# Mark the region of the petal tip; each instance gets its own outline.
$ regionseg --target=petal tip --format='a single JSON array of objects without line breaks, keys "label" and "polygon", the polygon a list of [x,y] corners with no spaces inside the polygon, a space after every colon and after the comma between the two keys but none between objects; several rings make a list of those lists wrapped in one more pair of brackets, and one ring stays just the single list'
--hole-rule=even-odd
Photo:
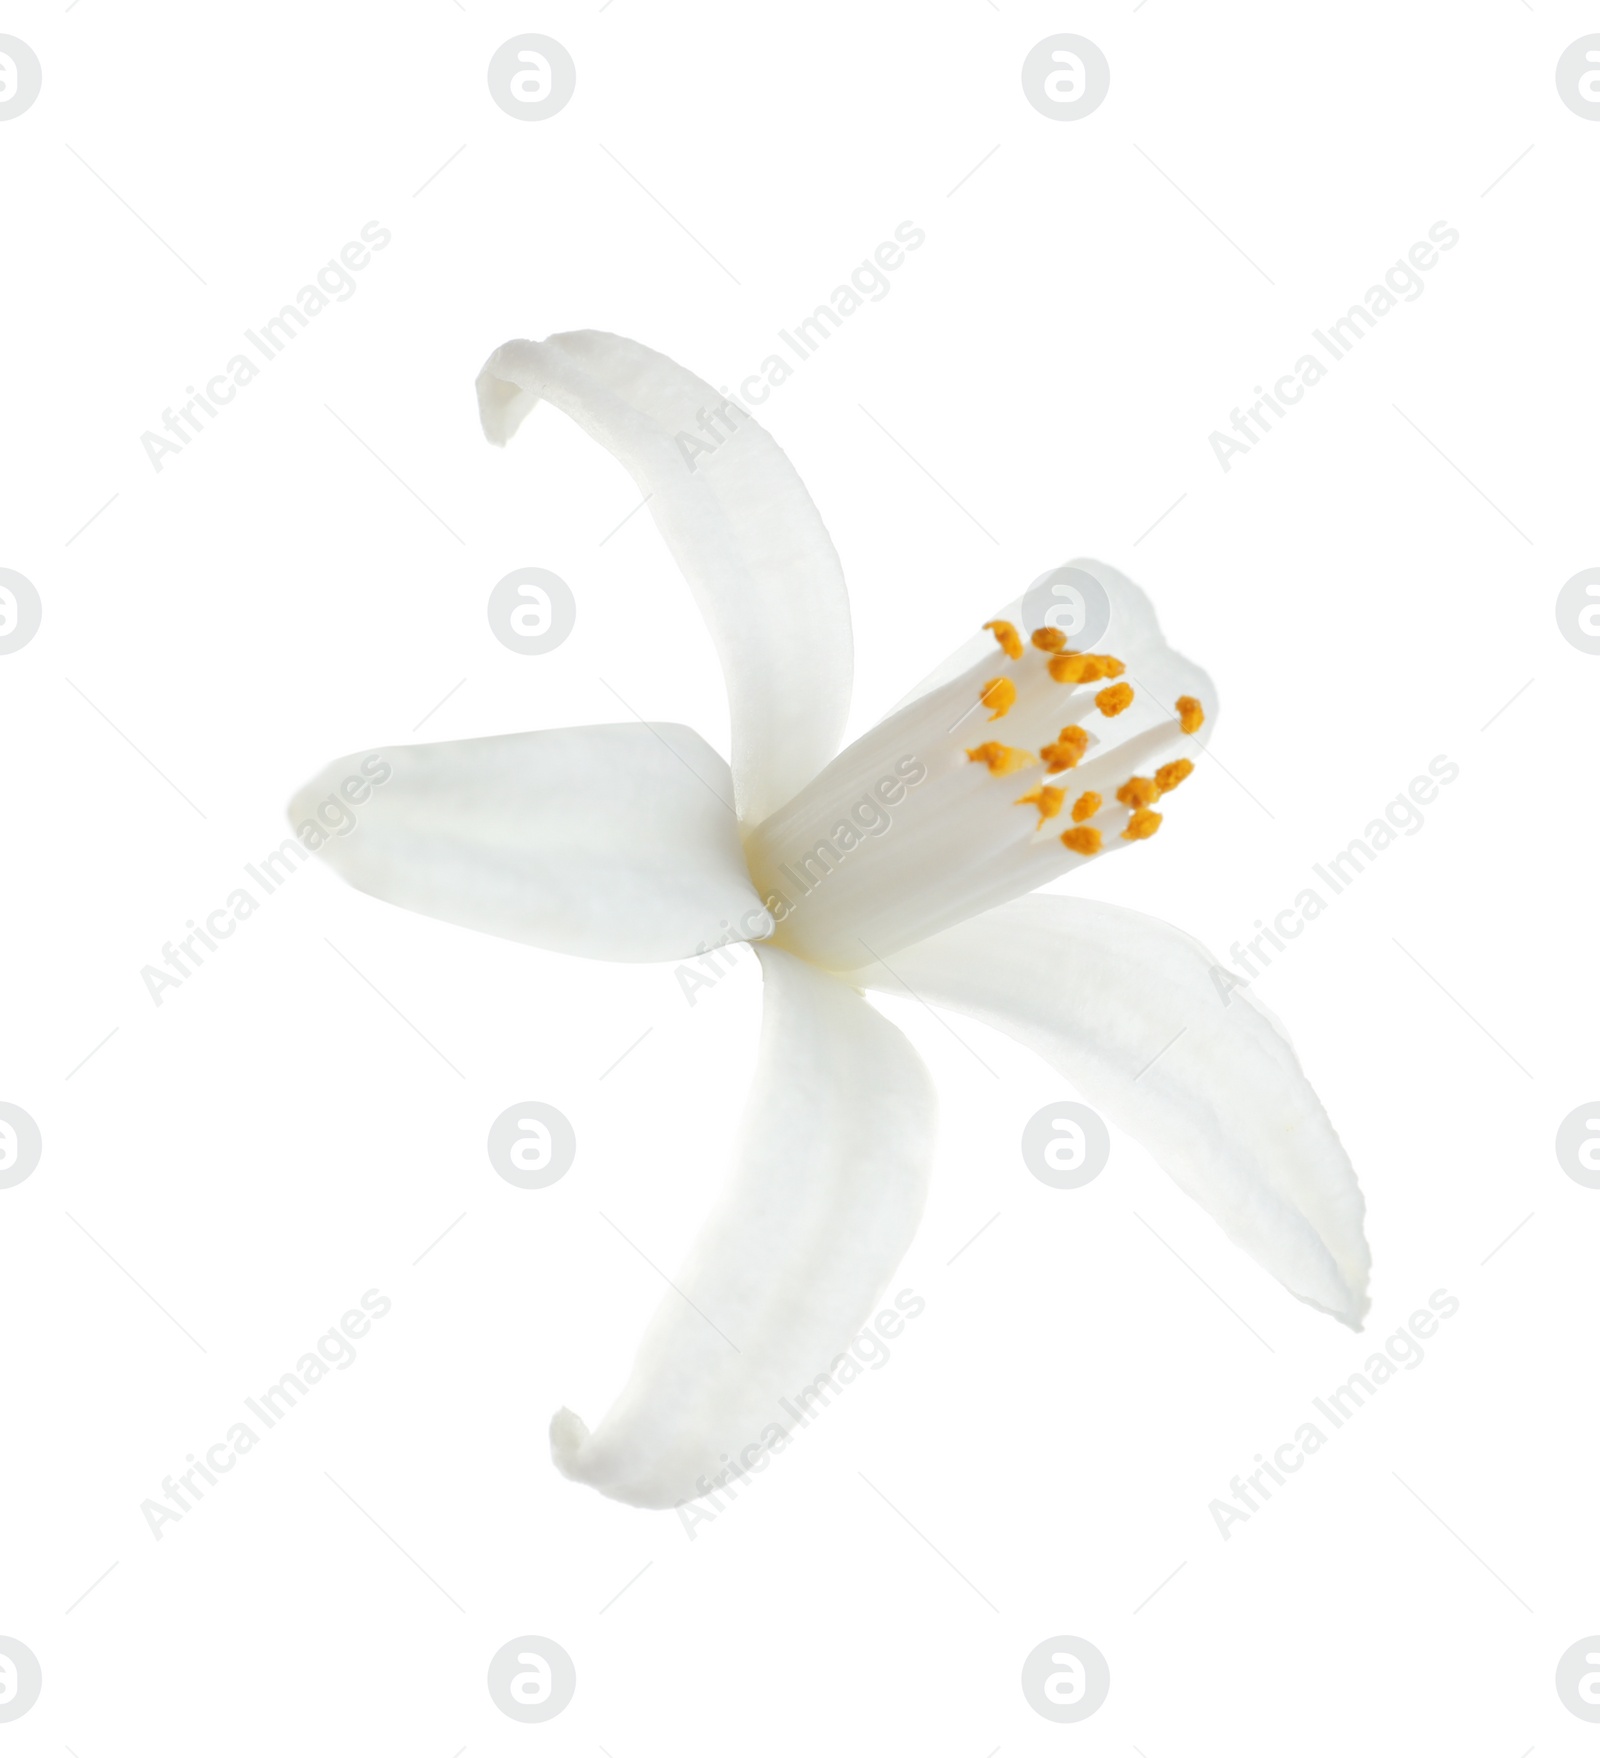
[{"label": "petal tip", "polygon": [[327,782],[336,766],[328,766],[297,789],[284,808],[286,820],[298,836],[303,826],[312,821],[327,792]]},{"label": "petal tip", "polygon": [[564,1476],[579,1479],[578,1464],[579,1456],[590,1435],[588,1427],[578,1414],[563,1406],[551,1419],[549,1434],[552,1460]]},{"label": "petal tip", "polygon": [[1371,1299],[1364,1276],[1360,1283],[1345,1281],[1342,1300],[1336,1305],[1324,1300],[1302,1294],[1298,1296],[1319,1311],[1326,1313],[1355,1334],[1362,1334],[1371,1306]]},{"label": "petal tip", "polygon": [[490,443],[500,447],[504,447],[539,400],[537,393],[525,389],[501,370],[503,363],[509,371],[508,351],[533,346],[525,342],[508,342],[494,352],[481,370],[476,382],[480,420],[484,434]]}]

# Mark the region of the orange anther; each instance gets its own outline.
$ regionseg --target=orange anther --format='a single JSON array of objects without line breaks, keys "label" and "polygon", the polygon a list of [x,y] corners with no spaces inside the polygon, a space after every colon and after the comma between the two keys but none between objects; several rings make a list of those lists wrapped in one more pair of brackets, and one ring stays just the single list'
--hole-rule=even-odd
[{"label": "orange anther", "polygon": [[983,624],[984,629],[993,632],[997,641],[1008,657],[1013,660],[1021,659],[1023,651],[1023,643],[1014,625],[1006,620],[995,620]]},{"label": "orange anther", "polygon": [[1102,804],[1102,796],[1091,789],[1083,793],[1074,804],[1071,815],[1075,823],[1081,823],[1097,814]]},{"label": "orange anther", "polygon": [[1035,805],[1039,813],[1036,829],[1042,828],[1045,821],[1059,815],[1064,801],[1064,790],[1053,786],[1041,785],[1022,796],[1014,803]]},{"label": "orange anther", "polygon": [[1035,647],[1047,653],[1061,653],[1065,648],[1066,641],[1063,632],[1054,626],[1046,625],[1033,631],[1030,639]]},{"label": "orange anther", "polygon": [[1089,734],[1079,726],[1074,725],[1060,729],[1057,741],[1042,747],[1040,754],[1047,764],[1047,772],[1053,774],[1075,767],[1082,758],[1089,745]]},{"label": "orange anther", "polygon": [[1109,718],[1122,713],[1134,700],[1134,690],[1123,681],[1109,686],[1098,693],[1095,699],[1095,705],[1103,715]]},{"label": "orange anther", "polygon": [[1101,832],[1097,827],[1085,825],[1062,832],[1060,840],[1072,852],[1087,856],[1097,854],[1101,849]]},{"label": "orange anther", "polygon": [[1119,788],[1116,795],[1118,802],[1129,807],[1145,807],[1153,804],[1161,791],[1154,780],[1136,775],[1132,777]]},{"label": "orange anther", "polygon": [[1072,685],[1119,677],[1126,669],[1123,663],[1113,656],[1065,651],[1049,661],[1048,668],[1053,679],[1059,683]]},{"label": "orange anther", "polygon": [[1155,785],[1162,795],[1175,788],[1192,773],[1194,766],[1189,759],[1179,759],[1159,767],[1155,773]]},{"label": "orange anther", "polygon": [[1177,699],[1175,706],[1182,732],[1191,735],[1198,731],[1204,722],[1205,716],[1202,706],[1197,698],[1185,695]]},{"label": "orange anther", "polygon": [[1142,808],[1134,812],[1127,827],[1121,833],[1122,839],[1131,841],[1147,839],[1155,834],[1163,820],[1162,814]]},{"label": "orange anther", "polygon": [[967,750],[966,755],[970,761],[985,763],[992,775],[1006,776],[1031,765],[1037,761],[1033,753],[1027,750],[1010,747],[998,742],[989,741]]},{"label": "orange anther", "polygon": [[1015,703],[1017,691],[1014,682],[1005,678],[994,678],[983,684],[980,693],[980,703],[991,710],[989,717],[992,721],[1004,716]]}]

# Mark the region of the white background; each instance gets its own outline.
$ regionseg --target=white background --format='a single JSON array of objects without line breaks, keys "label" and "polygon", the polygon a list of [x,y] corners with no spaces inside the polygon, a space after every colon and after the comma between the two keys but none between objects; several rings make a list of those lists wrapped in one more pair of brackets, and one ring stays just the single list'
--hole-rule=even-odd
[{"label": "white background", "polygon": [[[1,1628],[40,1656],[45,1693],[0,1751],[102,1758],[121,1751],[645,1754],[672,1750],[1098,1754],[1593,1751],[1552,1687],[1557,1656],[1600,1626],[1593,1468],[1599,1200],[1556,1165],[1557,1123],[1596,1094],[1592,874],[1597,659],[1561,639],[1554,594],[1597,556],[1594,314],[1599,129],[1558,102],[1555,60],[1597,15],[1557,0],[1309,7],[1090,4],[694,5],[126,7],[85,0],[4,10],[45,69],[39,102],[0,129],[5,347],[0,560],[39,588],[42,632],[0,665],[5,891],[0,1094],[39,1120],[44,1161],[0,1200]],[[944,1125],[927,1221],[894,1283],[928,1302],[893,1352],[724,1514],[695,1533],[562,1480],[544,1434],[561,1403],[599,1417],[662,1290],[649,1265],[679,1262],[721,1181],[752,1063],[761,998],[753,959],[689,1009],[669,966],[589,965],[404,915],[308,867],[157,1009],[138,974],[282,838],[287,796],[334,755],[413,738],[448,738],[626,718],[617,703],[727,739],[720,675],[679,577],[620,469],[547,410],[501,454],[480,438],[472,379],[500,341],[585,326],[621,331],[730,384],[908,219],[928,241],[762,411],[826,516],[852,585],[859,729],[1042,569],[1084,552],[1129,570],[1222,694],[1221,732],[1158,839],[1077,887],[1174,920],[1227,955],[1442,753],[1461,776],[1260,980],[1348,1144],[1368,1200],[1376,1302],[1363,1338],[1291,1300],[1120,1135],[1107,1172],[1080,1192],[1047,1190],[1020,1163],[1023,1122],[1067,1087],[1010,1040],[885,999],[935,1073]],[[394,1308],[339,1371],[157,1543],[139,1507],[373,1286]],[[1461,1311],[1270,1504],[1223,1541],[1207,1508],[1440,1287]],[[159,474],[139,441],[372,219],[394,237],[336,303]],[[1268,438],[1224,473],[1207,440],[1441,220],[1461,241]],[[558,1186],[524,1194],[492,1174],[482,1140],[503,1107],[536,1096],[574,1120],[579,1161]],[[552,656],[521,659],[493,641],[483,603],[506,571],[552,567],[578,595],[577,632]],[[1072,1729],[1038,1719],[1017,1683],[1024,1655],[1059,1632],[1092,1640],[1112,1668],[1106,1707]],[[484,68],[501,41],[536,29],[575,58],[577,96],[550,121],[515,122],[490,103]],[[542,1728],[506,1721],[483,1687],[490,1654],[531,1631],[574,1656],[577,1697]],[[1060,30],[1088,35],[1111,63],[1110,98],[1085,121],[1050,122],[1023,101],[1022,57]]]}]

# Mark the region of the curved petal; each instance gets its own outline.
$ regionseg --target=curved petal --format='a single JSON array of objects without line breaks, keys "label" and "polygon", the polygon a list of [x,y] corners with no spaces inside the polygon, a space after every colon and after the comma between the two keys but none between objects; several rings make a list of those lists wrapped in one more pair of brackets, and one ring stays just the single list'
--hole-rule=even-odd
[{"label": "curved petal", "polygon": [[935,1101],[927,1071],[904,1036],[849,986],[784,953],[760,947],[767,994],[758,1069],[745,1117],[737,1172],[645,1335],[628,1384],[593,1434],[567,1409],[551,1421],[552,1456],[563,1473],[637,1506],[668,1507],[704,1494],[726,1469],[750,1470],[775,1428],[786,1435],[793,1420],[783,1401],[829,1394],[827,1375],[868,1317],[913,1236],[923,1210],[933,1149]]},{"label": "curved petal", "polygon": [[1247,994],[1217,980],[1218,965],[1197,941],[1154,919],[1103,903],[1038,895],[1011,902],[899,953],[892,974],[882,965],[855,973],[858,981],[915,995],[984,1020],[1034,1049],[1111,1119],[1142,1143],[1231,1237],[1298,1296],[1358,1328],[1366,1307],[1370,1255],[1363,1234],[1363,1200],[1350,1162],[1280,1027]]},{"label": "curved petal", "polygon": [[485,435],[503,446],[541,397],[563,410],[622,462],[648,500],[652,516],[701,607],[724,671],[729,696],[736,798],[742,818],[756,822],[798,790],[836,750],[850,702],[852,647],[848,604],[840,562],[819,514],[788,458],[747,411],[669,359],[623,337],[587,331],[503,344],[489,359],[477,380]]},{"label": "curved petal", "polygon": [[289,813],[301,841],[359,889],[408,909],[512,940],[588,957],[624,961],[665,960],[770,930],[770,923],[750,882],[740,843],[727,764],[690,729],[669,724],[629,724],[562,729],[379,750],[336,761],[296,794]]}]

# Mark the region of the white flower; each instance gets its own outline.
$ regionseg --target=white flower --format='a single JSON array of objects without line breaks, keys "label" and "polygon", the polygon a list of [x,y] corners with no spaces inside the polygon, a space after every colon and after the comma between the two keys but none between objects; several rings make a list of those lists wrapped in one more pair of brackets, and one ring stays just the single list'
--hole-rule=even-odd
[{"label": "white flower", "polygon": [[[834,547],[794,468],[756,420],[669,360],[626,339],[586,331],[500,347],[477,381],[485,433],[502,445],[542,398],[574,419],[627,466],[702,608],[727,677],[733,767],[687,728],[663,723],[581,727],[384,750],[394,775],[322,854],[351,884],[396,904],[535,946],[615,961],[679,960],[730,938],[754,941],[767,985],[758,1070],[733,1181],[645,1335],[630,1380],[595,1431],[564,1409],[550,1425],[560,1470],[625,1502],[664,1508],[689,1500],[787,1434],[786,1400],[830,1368],[868,1317],[915,1232],[926,1198],[936,1101],[920,1058],[861,991],[880,987],[973,1015],[1033,1047],[1098,1109],[1146,1146],[1237,1243],[1302,1299],[1357,1326],[1367,1304],[1363,1204],[1349,1161],[1282,1032],[1247,994],[1217,983],[1205,948],[1156,920],[1103,904],[1028,892],[1151,834],[1217,713],[1210,680],[1165,645],[1147,599],[1115,570],[1080,561],[1107,594],[1112,620],[1095,654],[1070,653],[1056,629],[1024,630],[1019,605],[1002,612],[876,727],[840,753],[853,652],[845,587]],[[338,763],[296,799],[313,803],[349,769]]]}]

